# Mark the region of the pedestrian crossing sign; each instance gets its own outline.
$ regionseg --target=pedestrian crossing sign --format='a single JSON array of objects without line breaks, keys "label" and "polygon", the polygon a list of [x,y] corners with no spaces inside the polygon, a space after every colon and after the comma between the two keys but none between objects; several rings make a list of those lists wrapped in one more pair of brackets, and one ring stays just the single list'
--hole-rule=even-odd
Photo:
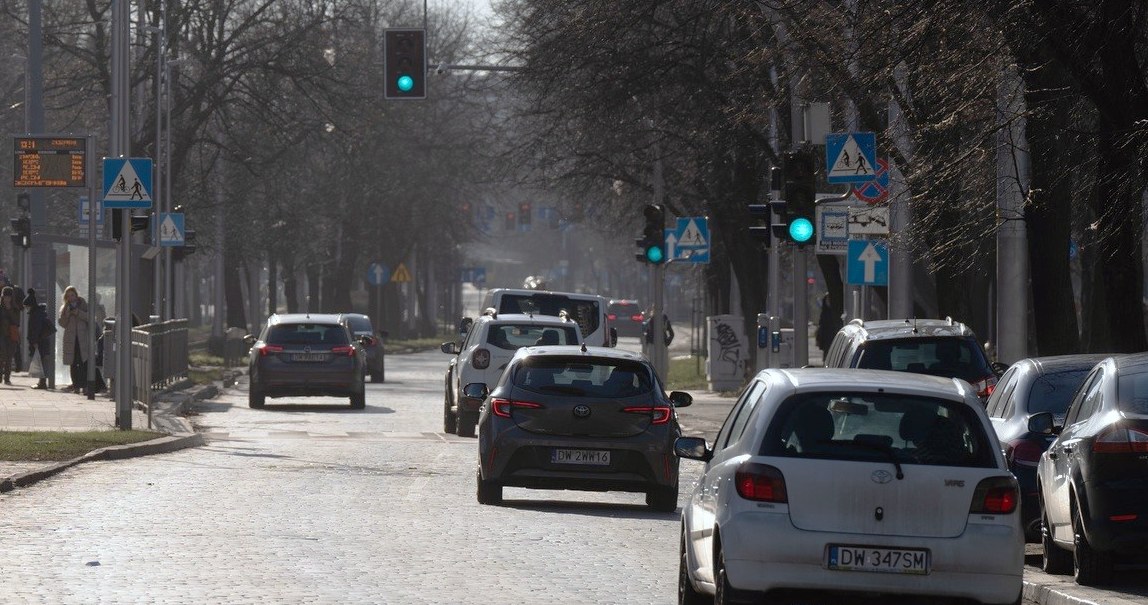
[{"label": "pedestrian crossing sign", "polygon": [[826,178],[829,183],[865,183],[875,180],[877,167],[875,132],[850,132],[826,135],[826,164],[828,168]]},{"label": "pedestrian crossing sign", "polygon": [[184,213],[160,213],[157,239],[160,246],[174,247],[179,246],[183,246],[185,242],[185,220]]},{"label": "pedestrian crossing sign", "polygon": [[108,209],[144,209],[153,207],[150,193],[152,182],[152,160],[148,158],[103,158],[103,208]]}]

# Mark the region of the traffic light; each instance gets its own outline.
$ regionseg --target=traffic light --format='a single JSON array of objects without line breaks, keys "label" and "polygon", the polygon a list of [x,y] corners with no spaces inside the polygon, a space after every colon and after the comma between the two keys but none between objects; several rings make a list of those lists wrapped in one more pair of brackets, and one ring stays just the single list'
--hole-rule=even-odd
[{"label": "traffic light", "polygon": [[387,29],[384,33],[384,72],[385,76],[384,97],[388,99],[426,99],[426,76],[427,72],[425,34],[425,29]]},{"label": "traffic light", "polygon": [[30,196],[27,192],[22,192],[17,194],[17,205],[20,210],[27,212],[30,210]]},{"label": "traffic light", "polygon": [[195,253],[197,249],[196,236],[195,230],[185,228],[184,235],[184,243],[181,249],[182,254],[187,255]]},{"label": "traffic light", "polygon": [[816,169],[813,153],[808,150],[802,150],[783,154],[783,198],[786,203],[786,235],[790,242],[800,245],[809,243],[815,238],[815,228]]},{"label": "traffic light", "polygon": [[[113,239],[119,241],[122,237],[122,209],[112,209],[112,235]],[[148,215],[133,216],[130,219],[132,233],[145,230],[149,228],[152,216]]]},{"label": "traffic light", "polygon": [[12,243],[22,248],[27,249],[31,247],[31,225],[29,217],[11,218],[10,223],[12,233],[10,236]]},{"label": "traffic light", "polygon": [[505,216],[505,231],[512,231],[516,230],[515,212],[507,212]]},{"label": "traffic light", "polygon": [[666,261],[665,238],[665,210],[663,206],[655,204],[647,204],[643,210],[645,221],[642,237],[637,239],[636,243],[640,250],[635,256],[639,261],[657,265]]},{"label": "traffic light", "polygon": [[526,228],[530,228],[532,217],[532,205],[528,201],[520,204],[518,217],[520,226]]}]

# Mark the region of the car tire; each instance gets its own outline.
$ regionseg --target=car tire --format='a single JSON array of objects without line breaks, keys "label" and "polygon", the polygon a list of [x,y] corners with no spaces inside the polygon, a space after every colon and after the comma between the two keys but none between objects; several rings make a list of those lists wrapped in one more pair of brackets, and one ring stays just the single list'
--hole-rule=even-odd
[{"label": "car tire", "polygon": [[475,437],[478,419],[478,412],[459,412],[457,415],[457,434],[461,437]]},{"label": "car tire", "polygon": [[370,374],[370,379],[372,383],[380,383],[384,382],[384,377],[381,369],[377,371],[372,371]]},{"label": "car tire", "polygon": [[249,408],[258,409],[264,408],[266,399],[266,396],[261,392],[257,390],[252,386],[249,391]]},{"label": "car tire", "polygon": [[686,549],[684,527],[680,547],[680,557],[678,587],[678,605],[708,605],[713,602],[713,599],[697,590],[689,576]]},{"label": "car tire", "polygon": [[1047,515],[1042,512],[1042,517],[1040,533],[1043,553],[1041,567],[1045,573],[1056,575],[1062,575],[1070,573],[1073,567],[1072,554],[1058,546],[1052,538],[1052,529],[1047,519]]},{"label": "car tire", "polygon": [[449,396],[444,395],[443,412],[443,416],[444,432],[448,434],[456,433],[458,420],[457,415],[451,410],[451,406]]},{"label": "car tire", "polygon": [[716,557],[714,573],[715,587],[714,605],[726,605],[751,602],[750,596],[743,592],[733,588],[729,583],[724,562],[724,554],[719,545]]},{"label": "car tire", "polygon": [[1113,567],[1111,558],[1109,554],[1095,550],[1084,535],[1083,518],[1077,505],[1073,512],[1074,549],[1072,558],[1074,578],[1077,584],[1085,586],[1095,586],[1107,583],[1110,579]]},{"label": "car tire", "polygon": [[481,471],[476,472],[477,500],[480,504],[491,505],[496,505],[502,503],[502,486],[494,482],[485,480],[481,477]]},{"label": "car tire", "polygon": [[654,510],[660,512],[674,512],[677,508],[678,493],[677,484],[671,488],[663,487],[658,487],[647,492],[645,500],[647,505]]},{"label": "car tire", "polygon": [[365,409],[365,390],[360,392],[352,394],[350,397],[350,405],[351,409]]}]

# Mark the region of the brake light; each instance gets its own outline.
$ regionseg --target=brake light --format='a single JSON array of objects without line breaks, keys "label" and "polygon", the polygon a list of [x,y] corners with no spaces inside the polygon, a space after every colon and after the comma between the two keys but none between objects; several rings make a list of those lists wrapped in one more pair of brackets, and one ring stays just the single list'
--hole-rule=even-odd
[{"label": "brake light", "polygon": [[349,346],[336,346],[331,348],[331,353],[337,356],[340,355],[345,355],[349,357],[355,357],[355,347],[347,345]]},{"label": "brake light", "polygon": [[640,322],[644,321],[643,315],[639,314],[635,314],[631,316],[631,320],[633,321]]},{"label": "brake light", "polygon": [[997,378],[994,374],[977,381],[971,383],[978,396],[983,400],[988,398],[993,392],[997,383]]},{"label": "brake light", "polygon": [[1006,443],[1006,458],[1009,463],[1023,466],[1036,467],[1038,463],[1043,450],[1039,445],[1027,440],[1020,439]]},{"label": "brake light", "polygon": [[489,367],[491,358],[489,350],[482,348],[477,348],[472,355],[471,360],[473,368],[481,370]]},{"label": "brake light", "polygon": [[608,314],[607,317],[608,320],[613,321],[617,319],[617,318],[616,314]]},{"label": "brake light", "polygon": [[1097,453],[1148,453],[1148,433],[1135,429],[1130,429],[1120,426],[1111,426],[1098,435],[1092,446],[1092,452]]},{"label": "brake light", "polygon": [[1120,514],[1118,515],[1112,515],[1108,518],[1112,521],[1119,522],[1123,522],[1134,521],[1138,518],[1138,514]]},{"label": "brake light", "polygon": [[652,415],[652,425],[664,424],[669,421],[671,414],[671,408],[668,406],[632,406],[623,408],[622,412],[650,415]]},{"label": "brake light", "polygon": [[740,465],[735,473],[735,485],[739,496],[748,500],[779,503],[788,503],[787,494],[784,478],[780,470],[773,466],[750,462],[745,462]]},{"label": "brake light", "polygon": [[273,353],[283,352],[284,348],[281,346],[264,344],[259,347],[261,357],[262,356],[267,356]]},{"label": "brake light", "polygon": [[1014,477],[992,477],[981,480],[975,489],[970,510],[970,514],[1009,514],[1015,511],[1019,502],[1019,489]]},{"label": "brake light", "polygon": [[543,407],[542,405],[534,402],[511,400],[500,398],[495,398],[491,400],[492,412],[497,416],[509,419],[514,408],[539,409]]}]

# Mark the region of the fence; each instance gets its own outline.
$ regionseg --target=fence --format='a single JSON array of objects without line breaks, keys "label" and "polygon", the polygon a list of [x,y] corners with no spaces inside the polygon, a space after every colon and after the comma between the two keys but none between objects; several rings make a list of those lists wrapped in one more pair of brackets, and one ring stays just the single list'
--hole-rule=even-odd
[{"label": "fence", "polygon": [[143,325],[132,328],[132,344],[133,384],[132,393],[133,403],[138,402],[147,407],[150,426],[152,395],[181,379],[187,378],[189,362],[187,319],[173,319],[163,322]]}]

